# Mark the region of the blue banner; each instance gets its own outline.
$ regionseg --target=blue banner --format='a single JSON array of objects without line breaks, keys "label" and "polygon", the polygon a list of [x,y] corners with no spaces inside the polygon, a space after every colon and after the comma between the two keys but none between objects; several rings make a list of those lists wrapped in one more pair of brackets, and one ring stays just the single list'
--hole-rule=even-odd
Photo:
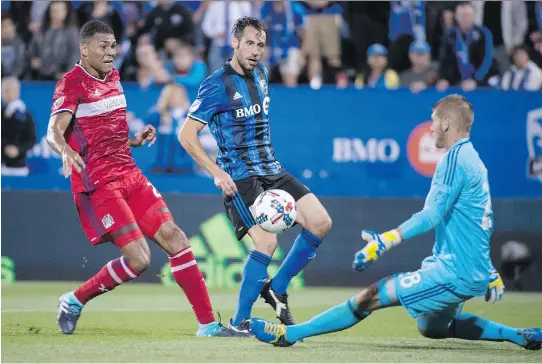
[{"label": "blue banner", "polygon": [[[414,95],[409,90],[386,91],[325,88],[315,91],[307,87],[291,89],[272,85],[270,92],[271,137],[281,164],[318,195],[337,196],[413,197],[426,195],[436,163],[443,152],[435,149],[430,127],[431,107],[446,94],[431,90]],[[488,169],[492,195],[498,198],[527,197],[542,197],[542,98],[540,93],[518,92],[501,92],[493,90],[480,90],[464,94],[474,106],[475,116],[471,139]],[[30,176],[24,177],[1,176],[3,188],[22,189],[69,190],[69,181],[60,174],[61,160],[48,147],[45,137],[54,86],[52,83],[25,83],[22,87],[22,98],[35,118],[39,142],[29,153]],[[160,192],[218,193],[211,179],[200,172],[183,153],[174,136],[168,142],[178,149],[178,158],[184,159],[189,165],[188,171],[159,171],[156,167],[160,152],[156,145],[151,148],[144,147],[132,150],[136,162]],[[151,112],[160,94],[160,89],[142,90],[135,84],[124,84],[131,120],[131,127],[135,132]],[[193,99],[196,91],[191,90],[188,95]]]}]

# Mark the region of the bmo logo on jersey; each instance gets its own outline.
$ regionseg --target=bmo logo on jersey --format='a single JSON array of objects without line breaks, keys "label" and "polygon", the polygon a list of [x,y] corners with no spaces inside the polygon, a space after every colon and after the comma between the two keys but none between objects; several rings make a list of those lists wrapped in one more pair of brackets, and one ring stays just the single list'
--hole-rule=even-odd
[{"label": "bmo logo on jersey", "polygon": [[263,108],[264,115],[268,115],[269,109],[270,98],[266,96],[263,101],[263,107],[259,104],[254,104],[247,108],[247,107],[236,109],[234,111],[235,117],[238,118],[243,118],[247,117],[254,116],[261,113]]}]

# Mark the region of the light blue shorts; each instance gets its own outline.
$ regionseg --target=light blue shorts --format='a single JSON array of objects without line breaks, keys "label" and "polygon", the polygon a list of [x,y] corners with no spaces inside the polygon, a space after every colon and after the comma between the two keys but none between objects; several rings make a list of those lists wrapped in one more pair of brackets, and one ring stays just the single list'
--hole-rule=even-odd
[{"label": "light blue shorts", "polygon": [[395,293],[398,300],[411,316],[415,318],[422,316],[438,316],[454,318],[459,313],[463,304],[467,300],[473,297],[458,293],[453,278],[448,271],[436,264],[423,264],[421,269],[414,272],[402,273],[395,274],[392,279]]}]

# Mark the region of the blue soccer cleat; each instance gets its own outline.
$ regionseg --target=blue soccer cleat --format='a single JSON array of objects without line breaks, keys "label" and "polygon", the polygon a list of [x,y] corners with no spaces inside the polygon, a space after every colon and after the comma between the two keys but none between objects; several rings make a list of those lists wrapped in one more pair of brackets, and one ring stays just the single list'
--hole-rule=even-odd
[{"label": "blue soccer cleat", "polygon": [[525,343],[523,347],[528,350],[540,350],[542,346],[542,328],[530,328],[528,329],[519,330],[518,333],[523,336]]},{"label": "blue soccer cleat", "polygon": [[250,322],[250,327],[251,331],[257,339],[265,343],[272,344],[273,346],[286,347],[293,345],[295,343],[291,343],[286,340],[286,326],[283,324],[275,324],[267,321],[263,319],[256,318],[252,318]]},{"label": "blue soccer cleat", "polygon": [[61,332],[65,334],[72,334],[75,330],[77,322],[80,316],[83,305],[75,296],[73,292],[70,292],[63,295],[59,299],[58,311],[57,318],[57,323]]}]

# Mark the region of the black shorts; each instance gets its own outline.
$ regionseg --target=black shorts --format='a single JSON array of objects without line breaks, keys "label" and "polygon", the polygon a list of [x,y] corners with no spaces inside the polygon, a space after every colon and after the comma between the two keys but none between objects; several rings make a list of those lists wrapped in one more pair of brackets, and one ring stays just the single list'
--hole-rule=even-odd
[{"label": "black shorts", "polygon": [[312,192],[307,187],[292,175],[284,171],[276,175],[268,176],[251,176],[244,179],[234,181],[239,192],[233,197],[226,197],[224,201],[225,210],[233,226],[237,239],[241,240],[252,226],[256,225],[252,214],[249,209],[253,204],[258,196],[264,191],[272,189],[280,189],[289,193],[297,201],[304,196]]}]

